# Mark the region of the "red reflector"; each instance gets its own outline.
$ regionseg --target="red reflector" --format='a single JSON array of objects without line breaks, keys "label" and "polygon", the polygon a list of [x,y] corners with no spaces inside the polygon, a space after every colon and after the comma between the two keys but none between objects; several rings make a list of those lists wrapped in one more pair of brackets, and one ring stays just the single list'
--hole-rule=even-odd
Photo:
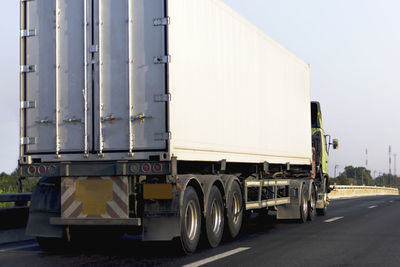
[{"label": "red reflector", "polygon": [[146,163],[144,164],[143,164],[141,169],[142,169],[143,172],[149,172],[151,168],[150,165],[151,164]]},{"label": "red reflector", "polygon": [[153,166],[153,170],[156,172],[160,172],[162,169],[162,165],[159,163],[157,163]]},{"label": "red reflector", "polygon": [[46,172],[46,167],[43,165],[42,165],[38,167],[38,174],[40,175],[44,175]]}]

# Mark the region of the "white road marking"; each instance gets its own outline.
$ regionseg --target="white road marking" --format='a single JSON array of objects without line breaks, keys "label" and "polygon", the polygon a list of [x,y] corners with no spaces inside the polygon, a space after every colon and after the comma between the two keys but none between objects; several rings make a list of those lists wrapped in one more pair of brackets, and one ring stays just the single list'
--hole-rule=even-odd
[{"label": "white road marking", "polygon": [[343,216],[339,216],[341,217],[334,217],[330,219],[325,220],[324,222],[330,223],[331,222],[342,219],[343,218],[345,217]]},{"label": "white road marking", "polygon": [[388,202],[392,203],[395,202],[393,201],[395,200],[392,200]]},{"label": "white road marking", "polygon": [[184,267],[195,267],[199,266],[215,261],[232,255],[246,250],[250,249],[250,247],[242,247],[240,248],[239,248],[225,252],[202,260],[198,261],[185,265],[182,266]]},{"label": "white road marking", "polygon": [[38,244],[32,244],[34,245],[29,245],[14,247],[4,249],[0,249],[0,252],[4,252],[13,251],[21,249],[29,248],[38,247]]},{"label": "white road marking", "polygon": [[367,208],[371,209],[378,207],[376,206],[378,205],[373,205]]}]

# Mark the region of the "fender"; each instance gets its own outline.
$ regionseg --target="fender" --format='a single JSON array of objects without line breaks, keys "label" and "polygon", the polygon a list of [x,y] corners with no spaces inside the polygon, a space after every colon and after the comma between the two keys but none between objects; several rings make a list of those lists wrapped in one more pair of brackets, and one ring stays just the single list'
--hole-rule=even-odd
[{"label": "fender", "polygon": [[214,185],[217,185],[221,191],[222,199],[223,197],[224,207],[225,205],[225,187],[223,181],[222,181],[220,176],[214,175],[206,175],[202,176],[197,177],[201,182],[204,192],[204,206],[203,211],[204,217],[206,216],[207,212],[206,208],[208,204],[208,200],[211,190]]},{"label": "fender", "polygon": [[[313,181],[314,180],[309,180],[308,185],[308,199],[312,199],[311,198],[312,187],[314,187],[316,193],[317,191],[316,187],[315,185]],[[316,197],[317,199],[317,196]]]},{"label": "fender", "polygon": [[[222,179],[222,177],[217,175],[184,175],[179,177],[182,188],[180,195],[180,208],[183,204],[183,199],[184,193],[186,189],[189,184],[195,182],[197,192],[202,194],[198,196],[201,203],[201,206],[204,216],[206,215],[206,211],[205,207],[207,207],[207,203],[210,192],[213,185],[217,184],[222,192],[221,193],[225,203],[225,192],[226,192],[225,188],[227,182],[232,182],[234,178],[226,178]],[[182,217],[183,212],[181,208],[180,213]]]},{"label": "fender", "polygon": [[181,184],[182,188],[180,191],[179,198],[180,216],[184,215],[183,214],[183,210],[182,209],[184,193],[189,184],[194,182],[197,188],[194,188],[202,195],[199,195],[200,206],[201,205],[202,206],[201,208],[202,210],[204,204],[202,200],[203,198],[204,200],[204,192],[203,187],[197,176],[193,175],[178,175],[178,177],[180,181],[180,186]]},{"label": "fender", "polygon": [[221,180],[224,182],[224,186],[226,191],[224,192],[229,192],[229,191],[235,181],[236,182],[239,184],[240,188],[242,188],[239,178],[233,175],[223,175],[225,176],[221,176]]}]

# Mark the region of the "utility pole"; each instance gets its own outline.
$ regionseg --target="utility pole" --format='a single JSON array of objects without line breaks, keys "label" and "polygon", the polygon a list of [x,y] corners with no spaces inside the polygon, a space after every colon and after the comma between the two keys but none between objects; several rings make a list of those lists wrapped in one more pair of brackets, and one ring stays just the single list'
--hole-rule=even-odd
[{"label": "utility pole", "polygon": [[394,174],[396,177],[397,173],[396,166],[396,161],[397,155],[395,152],[394,157]]},{"label": "utility pole", "polygon": [[363,174],[365,173],[361,172],[361,184],[364,185],[364,180],[363,176],[365,176]]},{"label": "utility pole", "polygon": [[392,173],[391,168],[391,145],[389,145],[389,175],[393,174]]},{"label": "utility pole", "polygon": [[335,164],[334,171],[334,178],[337,178],[336,174],[336,170],[339,165],[337,164]]},{"label": "utility pole", "polygon": [[366,160],[366,169],[368,169],[368,149],[365,150]]},{"label": "utility pole", "polygon": [[[355,175],[354,179],[356,180],[357,183],[357,167],[355,167],[354,171],[355,169],[355,171],[354,177]],[[361,186],[362,184],[362,176],[361,178]]]}]

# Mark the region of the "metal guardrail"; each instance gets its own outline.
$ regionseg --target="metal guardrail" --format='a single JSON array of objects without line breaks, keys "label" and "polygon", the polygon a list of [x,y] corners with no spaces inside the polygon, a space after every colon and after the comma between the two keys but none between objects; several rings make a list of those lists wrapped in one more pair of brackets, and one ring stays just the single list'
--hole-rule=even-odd
[{"label": "metal guardrail", "polygon": [[[22,207],[27,206],[28,203],[31,199],[31,193],[2,193],[4,194],[0,194],[0,203],[9,202],[13,202],[15,203],[15,207]],[[7,208],[2,208],[5,209],[11,209],[14,207],[9,207]]]},{"label": "metal guardrail", "polygon": [[4,194],[0,194],[0,202],[27,202],[31,200],[31,193],[2,193]]},{"label": "metal guardrail", "polygon": [[13,229],[23,227],[25,227],[27,222],[29,211],[28,203],[31,199],[31,193],[7,193],[5,194],[0,194],[0,203],[10,203],[14,202],[14,205],[9,207],[0,208],[0,229]]},{"label": "metal guardrail", "polygon": [[397,188],[387,187],[369,186],[365,186],[351,185],[335,185],[334,187],[337,189],[370,189],[387,190],[393,190],[398,192],[398,190]]},{"label": "metal guardrail", "polygon": [[374,195],[399,195],[399,189],[395,188],[388,187],[368,186],[346,185],[335,185],[333,191],[329,194],[329,198],[334,199],[334,198],[351,197],[373,196]]}]

